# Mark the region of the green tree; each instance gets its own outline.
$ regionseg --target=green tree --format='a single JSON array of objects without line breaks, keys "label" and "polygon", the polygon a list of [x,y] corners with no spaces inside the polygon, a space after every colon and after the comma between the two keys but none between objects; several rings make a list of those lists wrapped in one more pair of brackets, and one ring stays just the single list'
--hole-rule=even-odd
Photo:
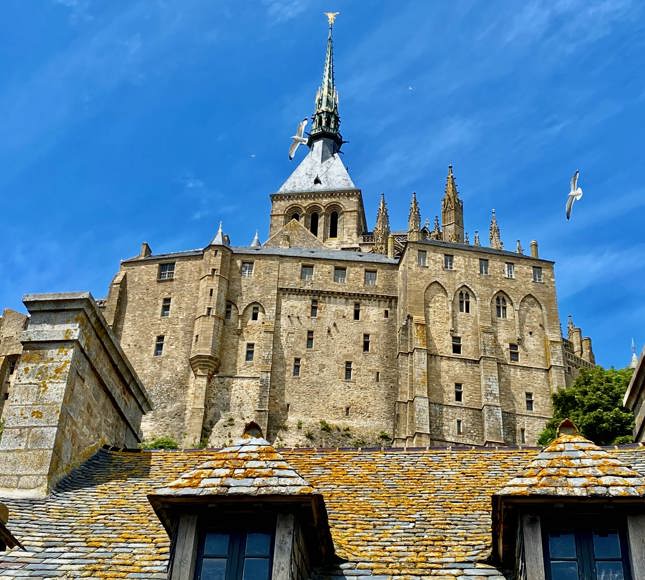
[{"label": "green tree", "polygon": [[553,394],[553,402],[554,416],[547,424],[537,441],[542,445],[546,445],[555,438],[558,425],[564,418],[569,418],[576,424],[582,435],[599,445],[607,445],[631,442],[634,423],[633,414],[623,407],[622,401],[632,374],[633,369],[607,369],[597,366],[591,369],[582,369],[573,385]]}]

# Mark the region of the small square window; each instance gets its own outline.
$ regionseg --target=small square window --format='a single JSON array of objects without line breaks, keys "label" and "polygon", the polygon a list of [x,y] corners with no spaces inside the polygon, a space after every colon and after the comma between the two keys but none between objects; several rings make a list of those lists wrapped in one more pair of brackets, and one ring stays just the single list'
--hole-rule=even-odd
[{"label": "small square window", "polygon": [[312,318],[316,318],[318,313],[318,300],[316,299],[312,299],[311,301],[310,316]]},{"label": "small square window", "polygon": [[254,264],[253,262],[242,262],[241,267],[241,275],[243,278],[247,278],[252,277],[253,274]]},{"label": "small square window", "polygon": [[509,357],[511,362],[519,362],[519,345],[514,343],[510,343],[512,344],[509,344]]},{"label": "small square window", "polygon": [[359,302],[354,303],[353,319],[356,320],[360,320],[361,308],[361,306]]},{"label": "small square window", "polygon": [[453,336],[452,339],[452,353],[455,354],[461,354],[462,350],[461,337],[457,336]]},{"label": "small square window", "polygon": [[505,276],[510,279],[514,278],[515,276],[514,263],[505,263]]},{"label": "small square window", "polygon": [[352,378],[352,361],[346,361],[345,364],[345,380],[351,380]]},{"label": "small square window", "polygon": [[169,280],[174,279],[175,269],[175,262],[165,263],[159,264],[158,276],[158,280]]},{"label": "small square window", "polygon": [[299,358],[294,358],[292,376],[297,377],[301,376],[300,375],[301,367],[301,359]]},{"label": "small square window", "polygon": [[170,315],[171,299],[170,297],[165,297],[167,298],[163,298],[162,302],[161,311],[161,317],[167,317]]},{"label": "small square window", "polygon": [[426,267],[427,265],[427,251],[423,250],[418,250],[417,255],[417,265],[421,267]]},{"label": "small square window", "polygon": [[543,272],[542,267],[537,266],[533,266],[532,270],[533,272],[533,282],[540,283],[544,282],[543,281]]},{"label": "small square window", "polygon": [[164,335],[160,335],[156,337],[154,352],[154,356],[161,356],[163,353],[165,337]]},{"label": "small square window", "polygon": [[487,259],[479,259],[479,271],[480,275],[489,275],[489,260]]},{"label": "small square window", "polygon": [[306,348],[309,349],[313,349],[314,345],[314,332],[313,330],[309,330],[308,332],[307,330]]},{"label": "small square window", "polygon": [[463,384],[461,383],[455,383],[455,402],[459,403],[463,402]]},{"label": "small square window", "polygon": [[302,281],[311,281],[313,278],[314,267],[311,265],[302,265],[301,268],[301,273],[300,277]]},{"label": "small square window", "polygon": [[344,284],[346,281],[346,268],[336,267],[334,269],[333,278],[334,282]]},{"label": "small square window", "polygon": [[363,352],[370,352],[370,334],[363,334]]},{"label": "small square window", "polygon": [[254,350],[255,344],[253,343],[246,343],[245,362],[249,362],[253,361],[254,357]]},{"label": "small square window", "polygon": [[232,316],[232,305],[231,303],[227,303],[225,309],[225,318],[226,320],[230,320]]},{"label": "small square window", "polygon": [[454,257],[453,255],[445,254],[444,257],[444,269],[447,270],[453,270],[454,261]]},{"label": "small square window", "polygon": [[463,422],[461,419],[457,419],[456,422],[456,432],[458,435],[462,435],[463,433]]},{"label": "small square window", "polygon": [[373,270],[365,270],[364,276],[364,280],[365,286],[376,286],[377,280],[377,271]]},{"label": "small square window", "polygon": [[260,311],[259,306],[255,305],[253,306],[252,307],[251,316],[251,320],[256,321],[259,319],[259,313]]},{"label": "small square window", "polygon": [[534,404],[533,393],[531,392],[526,392],[525,395],[526,410],[532,412],[534,409]]}]

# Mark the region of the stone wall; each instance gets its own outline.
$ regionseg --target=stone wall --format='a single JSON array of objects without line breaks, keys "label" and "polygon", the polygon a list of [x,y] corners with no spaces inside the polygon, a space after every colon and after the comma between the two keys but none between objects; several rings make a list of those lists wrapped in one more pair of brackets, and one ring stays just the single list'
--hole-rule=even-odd
[{"label": "stone wall", "polygon": [[0,495],[37,497],[46,495],[56,482],[103,444],[122,447],[136,447],[141,437],[140,428],[141,416],[151,408],[146,393],[89,294],[49,294],[26,296],[24,301],[31,315],[29,325],[21,336],[23,350],[4,416],[5,427],[0,446]]}]

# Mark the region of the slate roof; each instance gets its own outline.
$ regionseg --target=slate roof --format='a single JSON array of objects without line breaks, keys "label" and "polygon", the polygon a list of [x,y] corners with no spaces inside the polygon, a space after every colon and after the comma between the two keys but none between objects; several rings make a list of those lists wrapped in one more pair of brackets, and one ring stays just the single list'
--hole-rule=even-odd
[{"label": "slate roof", "polygon": [[[341,572],[353,578],[466,577],[474,576],[501,579],[499,572],[483,563],[491,551],[491,495],[532,462],[537,449],[444,448],[405,450],[281,450],[278,454],[324,497],[335,551],[345,561],[323,578],[340,577]],[[52,495],[42,500],[6,499],[10,514],[8,526],[28,551],[14,549],[0,556],[0,578],[53,577],[128,578],[164,579],[170,543],[146,496],[201,465],[218,460],[222,453],[212,450],[131,452],[102,450],[61,482]],[[641,474],[645,474],[645,447],[641,445],[604,449],[609,459],[617,459]]]},{"label": "slate roof", "polygon": [[184,473],[176,480],[155,491],[156,495],[173,497],[224,495],[294,495],[313,494],[313,489],[284,459],[266,440],[260,437],[241,438],[235,445],[223,448],[206,461]]}]

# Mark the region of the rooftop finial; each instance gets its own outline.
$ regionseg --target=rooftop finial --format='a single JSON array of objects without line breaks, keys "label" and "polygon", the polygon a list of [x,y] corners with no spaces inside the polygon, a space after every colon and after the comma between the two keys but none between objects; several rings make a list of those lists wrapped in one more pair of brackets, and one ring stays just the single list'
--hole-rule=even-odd
[{"label": "rooftop finial", "polygon": [[419,207],[416,196],[415,191],[412,195],[412,198],[409,212],[408,227],[408,240],[415,241],[419,239],[420,225],[421,220]]},{"label": "rooftop finial", "polygon": [[261,246],[261,242],[260,242],[258,230],[256,230],[254,237],[250,245],[252,247],[259,247]]},{"label": "rooftop finial", "polygon": [[334,22],[339,12],[325,12],[328,19],[329,28],[325,61],[321,85],[317,92],[315,100],[315,111],[313,117],[313,123],[309,138],[309,145],[321,138],[330,138],[335,144],[338,151],[343,141],[339,131],[340,120],[338,110],[338,94],[335,87],[333,55],[333,39],[332,34]]},{"label": "rooftop finial", "polygon": [[222,225],[222,221],[220,221],[219,224],[216,234],[211,243],[211,245],[227,245],[227,238],[223,233]]}]

